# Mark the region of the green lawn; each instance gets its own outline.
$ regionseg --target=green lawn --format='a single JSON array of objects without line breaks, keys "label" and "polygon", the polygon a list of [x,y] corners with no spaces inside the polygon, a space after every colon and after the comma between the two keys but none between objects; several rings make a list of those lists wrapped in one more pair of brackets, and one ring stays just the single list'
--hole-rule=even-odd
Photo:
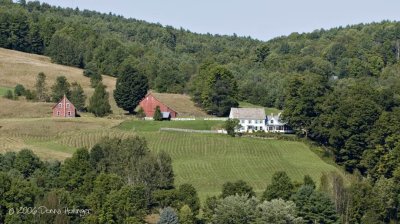
[{"label": "green lawn", "polygon": [[[271,113],[276,114],[281,113],[279,112],[283,112],[282,111],[276,108],[268,107],[264,107],[266,115],[270,115]],[[244,108],[242,107],[255,108],[261,108],[264,106],[256,105],[246,102],[239,102],[239,107],[240,107]]]},{"label": "green lawn", "polygon": [[0,87],[0,96],[4,96],[8,90],[14,90],[12,88],[4,87]]},{"label": "green lawn", "polygon": [[211,130],[221,128],[224,122],[222,121],[210,121],[204,120],[182,121],[154,121],[134,120],[129,120],[131,121],[126,121],[117,127],[122,130],[134,131],[139,132],[145,132],[158,131],[162,128],[180,128],[184,129],[205,130]]}]

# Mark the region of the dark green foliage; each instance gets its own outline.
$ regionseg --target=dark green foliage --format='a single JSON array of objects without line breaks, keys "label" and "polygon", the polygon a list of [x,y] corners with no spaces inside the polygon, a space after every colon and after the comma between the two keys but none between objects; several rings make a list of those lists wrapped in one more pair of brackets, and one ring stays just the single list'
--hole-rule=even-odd
[{"label": "dark green foliage", "polygon": [[[48,100],[46,82],[46,75],[42,72],[40,72],[37,76],[35,85],[36,95],[38,100],[41,101],[46,101]],[[60,85],[56,88],[62,87],[62,83],[61,82],[63,82],[65,81],[60,78]],[[67,85],[66,82],[65,85]],[[65,94],[67,94],[66,92]]]},{"label": "dark green foliage", "polygon": [[323,77],[311,74],[307,75],[299,76],[295,76],[287,81],[288,82],[286,90],[285,109],[282,115],[282,119],[290,124],[292,128],[305,131],[305,133],[307,136],[311,125],[313,121],[319,114],[318,108],[315,106],[324,99],[322,98],[328,90],[327,79],[323,78]]},{"label": "dark green foliage", "polygon": [[4,94],[4,98],[8,99],[12,99],[10,100],[14,99],[14,95],[12,91],[13,90],[7,90],[5,96]]},{"label": "dark green foliage", "polygon": [[[174,184],[174,176],[172,164],[172,160],[169,154],[164,151],[160,151],[157,155],[157,168],[159,169],[158,174],[158,188],[163,189],[169,189],[173,188]],[[192,193],[196,193],[195,191]]]},{"label": "dark green foliage", "polygon": [[305,175],[303,181],[303,185],[308,186],[310,186],[315,189],[316,185],[314,181],[309,175]]},{"label": "dark green foliage", "polygon": [[[91,163],[95,168],[96,172],[110,172],[115,173],[123,177],[126,182],[131,183],[143,183],[147,188],[152,190],[157,189],[169,189],[173,188],[174,176],[173,177],[172,162],[170,156],[163,151],[156,155],[149,153],[146,141],[142,138],[136,137],[123,140],[113,139],[106,139],[93,147],[91,151]],[[123,168],[118,164],[125,164]]]},{"label": "dark green foliage", "polygon": [[226,68],[222,66],[213,65],[206,64],[201,67],[200,73],[195,77],[193,81],[192,88],[193,100],[199,105],[205,109],[207,113],[219,116],[224,116],[228,114],[231,107],[238,107],[238,95],[237,97],[238,92],[237,83],[231,71]]},{"label": "dark green foliage", "polygon": [[[72,202],[69,192],[66,191],[62,189],[55,189],[46,193],[43,198],[39,200],[38,205],[43,206],[47,208],[58,209],[64,209],[69,206]],[[59,214],[54,214],[48,213],[50,214],[43,213],[45,214],[36,214],[36,217],[39,223],[57,223],[55,222],[67,223],[71,221],[71,218],[67,216],[69,215],[63,213]]]},{"label": "dark green foliage", "polygon": [[273,176],[271,180],[271,184],[267,186],[267,187],[263,194],[262,199],[265,200],[279,199],[280,198],[284,200],[288,200],[291,196],[293,194],[294,186],[291,180],[286,173],[287,172],[280,171],[282,172],[276,172]]},{"label": "dark green foliage", "polygon": [[173,207],[177,208],[179,203],[179,194],[177,190],[175,189],[171,189],[169,190],[157,190],[153,191],[152,198],[153,198],[153,202],[156,206],[161,208],[168,207]]},{"label": "dark green foliage", "polygon": [[100,85],[99,83],[95,89],[94,93],[89,100],[88,111],[92,113],[97,117],[103,117],[108,115],[108,114],[112,113],[110,104],[109,103],[109,95],[107,91],[106,90],[106,86],[101,83]]},{"label": "dark green foliage", "polygon": [[[53,102],[59,102],[62,98],[64,95],[68,98],[69,98],[71,93],[70,88],[70,84],[67,80],[65,76],[58,76],[53,86],[51,87],[52,91],[51,97]],[[39,73],[38,78],[38,83],[41,78],[39,77],[41,76]]]},{"label": "dark green foliage", "polygon": [[163,119],[161,111],[159,106],[158,105],[155,109],[154,116],[153,114],[153,119],[156,121],[162,121]]},{"label": "dark green foliage", "polygon": [[256,57],[255,61],[260,63],[264,62],[266,58],[267,58],[270,53],[270,50],[268,45],[263,45],[259,47],[258,47],[255,52],[256,53]]},{"label": "dark green foliage", "polygon": [[240,124],[238,119],[230,119],[226,120],[224,124],[224,128],[227,132],[227,134],[233,137],[234,137],[237,129],[241,128]]},{"label": "dark green foliage", "polygon": [[180,204],[180,206],[187,205],[189,206],[191,210],[195,215],[199,213],[200,207],[200,200],[197,194],[197,192],[195,188],[190,184],[183,184],[179,186],[178,191],[178,197]]},{"label": "dark green foliage", "polygon": [[338,219],[334,206],[332,202],[329,197],[324,194],[320,192],[315,191],[313,187],[305,185],[301,187],[296,194],[294,194],[292,199],[295,203],[297,207],[299,212],[299,216],[303,218],[305,222],[310,224],[315,223],[336,223]]},{"label": "dark green foliage", "polygon": [[92,207],[97,214],[103,206],[103,205],[108,194],[109,194],[113,191],[115,191],[120,190],[124,183],[121,177],[115,174],[111,174],[101,173],[96,178],[93,183],[93,190],[91,194],[87,196],[87,203]]},{"label": "dark green foliage", "polygon": [[75,108],[79,111],[83,111],[85,108],[86,96],[84,93],[83,89],[80,84],[76,83],[78,82],[73,82],[71,85],[71,92],[69,100],[74,104]]},{"label": "dark green foliage", "polygon": [[248,185],[245,181],[241,180],[234,182],[229,182],[223,184],[222,191],[221,197],[224,198],[228,196],[235,195],[242,195],[240,196],[246,195],[250,198],[255,196],[255,192],[254,192],[252,187]]},{"label": "dark green foliage", "polygon": [[28,89],[25,91],[25,95],[26,99],[32,101],[37,99],[36,92],[37,91],[32,91]]},{"label": "dark green foliage", "polygon": [[55,33],[52,38],[49,46],[47,49],[47,54],[51,57],[53,61],[60,64],[67,65],[75,66],[80,68],[84,68],[84,55],[83,48],[77,40],[76,40],[68,33],[72,31],[70,27],[65,27],[65,28]]},{"label": "dark green foliage", "polygon": [[[43,162],[29,150],[24,149],[17,153],[11,152],[0,154],[0,223],[7,223],[88,223],[144,223],[145,216],[150,213],[150,209],[155,210],[162,204],[170,204],[179,208],[187,204],[198,212],[200,204],[196,191],[191,185],[182,185],[179,189],[174,189],[173,183],[172,160],[164,151],[157,154],[150,153],[143,138],[136,137],[123,140],[115,139],[105,139],[90,150],[78,149],[71,158],[66,159],[64,163],[56,162]],[[79,215],[62,213],[58,214],[49,214],[43,213],[31,214],[13,213],[9,210],[24,207],[43,206],[50,209],[78,209],[87,213]],[[173,192],[173,196],[156,196],[163,192]],[[155,203],[151,201],[155,199],[162,199]],[[171,203],[164,201],[172,199]]]},{"label": "dark green foliage", "polygon": [[96,72],[94,72],[90,77],[90,84],[92,88],[96,88],[98,86],[96,85],[102,84],[102,77],[100,73]]},{"label": "dark green foliage", "polygon": [[211,223],[213,218],[213,214],[214,214],[217,207],[218,202],[218,198],[215,196],[211,197],[207,197],[203,207],[203,216],[205,221],[209,223]]},{"label": "dark green foliage", "polygon": [[35,171],[37,169],[41,168],[42,164],[40,160],[32,151],[27,149],[23,149],[17,153],[13,166],[22,173],[25,178],[30,177]]},{"label": "dark green foliage", "polygon": [[17,84],[14,89],[14,94],[16,97],[25,95],[25,87],[23,85],[19,84]]},{"label": "dark green foliage", "polygon": [[163,209],[160,215],[160,221],[159,219],[158,224],[179,224],[179,219],[175,211],[170,207],[168,207]]},{"label": "dark green foliage", "polygon": [[89,153],[87,149],[79,149],[73,154],[72,158],[66,159],[62,168],[60,172],[60,181],[67,191],[79,191],[84,184],[87,178],[89,178],[89,173],[93,170],[89,162],[89,157],[90,159]]},{"label": "dark green foliage", "polygon": [[148,83],[147,77],[142,74],[135,69],[132,65],[128,64],[124,64],[120,70],[117,80],[116,84],[116,88],[114,91],[114,98],[118,106],[132,114],[137,106],[139,105],[140,101],[144,98],[147,93],[149,88]]},{"label": "dark green foliage", "polygon": [[99,216],[100,223],[124,223],[128,220],[134,218],[139,221],[143,220],[145,215],[147,211],[147,204],[146,191],[143,186],[125,186],[120,189],[112,191],[106,196],[105,202]]}]

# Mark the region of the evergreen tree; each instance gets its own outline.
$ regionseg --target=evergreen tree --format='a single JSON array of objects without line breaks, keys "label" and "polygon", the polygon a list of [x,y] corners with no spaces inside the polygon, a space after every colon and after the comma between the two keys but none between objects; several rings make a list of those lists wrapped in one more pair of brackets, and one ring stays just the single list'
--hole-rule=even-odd
[{"label": "evergreen tree", "polygon": [[25,87],[23,85],[19,84],[17,84],[14,89],[14,94],[17,98],[17,96],[21,96],[25,95]]},{"label": "evergreen tree", "polygon": [[179,224],[179,220],[177,215],[175,211],[171,207],[167,207],[162,210],[158,224]]},{"label": "evergreen tree", "polygon": [[161,111],[159,106],[158,105],[155,109],[154,116],[153,114],[153,119],[156,121],[162,121],[163,119]]},{"label": "evergreen tree", "polygon": [[52,101],[55,102],[59,102],[65,94],[67,98],[69,98],[71,93],[70,89],[70,85],[65,76],[58,76],[55,83],[54,84],[51,88],[52,90]]},{"label": "evergreen tree", "polygon": [[106,92],[106,88],[103,84],[99,84],[95,89],[94,93],[91,97],[89,101],[88,111],[92,113],[97,117],[102,117],[112,113],[110,104],[109,103],[109,95],[107,91]]},{"label": "evergreen tree", "polygon": [[280,171],[282,172],[277,172],[273,175],[270,186],[268,185],[262,196],[263,200],[267,200],[269,201],[273,199],[278,199],[280,198],[284,200],[288,200],[291,196],[293,192],[294,188],[292,181],[290,179],[286,173],[287,172]]},{"label": "evergreen tree", "polygon": [[169,154],[164,151],[162,151],[158,153],[157,157],[158,169],[159,169],[158,182],[159,182],[158,187],[160,189],[172,189],[174,186],[174,176],[172,164],[172,160]]},{"label": "evergreen tree", "polygon": [[331,224],[337,223],[338,218],[335,209],[334,205],[327,195],[323,193],[315,191],[313,187],[308,185],[306,186],[302,186],[292,198],[296,205],[299,212],[298,215],[303,218],[306,223],[328,223],[326,224],[333,223]]},{"label": "evergreen tree", "polygon": [[78,82],[73,82],[71,85],[71,94],[69,100],[74,104],[75,108],[79,111],[83,111],[85,108],[86,95],[84,93],[83,89],[80,84],[76,83]]},{"label": "evergreen tree", "polygon": [[[46,79],[46,75],[42,72],[40,72],[37,76],[35,85],[36,95],[39,101],[46,101],[48,97],[47,96]],[[62,80],[60,79],[60,81],[64,81]],[[61,83],[60,84],[61,86]]]},{"label": "evergreen tree", "polygon": [[90,84],[92,88],[96,88],[97,85],[102,83],[102,78],[101,74],[97,72],[93,72],[93,73],[90,77]]},{"label": "evergreen tree", "polygon": [[147,93],[149,88],[148,83],[147,77],[142,74],[135,69],[132,65],[128,64],[124,64],[121,69],[116,83],[116,88],[114,91],[114,98],[118,106],[132,114],[137,106],[139,105],[140,101],[144,98]]}]

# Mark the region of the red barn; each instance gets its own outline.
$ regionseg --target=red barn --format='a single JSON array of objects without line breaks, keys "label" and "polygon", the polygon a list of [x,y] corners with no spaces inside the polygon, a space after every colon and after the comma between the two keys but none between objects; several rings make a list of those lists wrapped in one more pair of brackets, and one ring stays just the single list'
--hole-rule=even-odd
[{"label": "red barn", "polygon": [[74,105],[69,101],[65,95],[64,96],[57,104],[53,106],[52,110],[53,110],[52,116],[55,117],[75,117],[76,115],[76,110]]},{"label": "red barn", "polygon": [[167,105],[162,102],[153,95],[155,94],[149,93],[142,99],[142,100],[139,105],[143,109],[146,116],[147,117],[153,117],[156,107],[159,106],[161,111],[162,112],[163,112],[163,117],[165,113],[164,112],[169,112],[170,118],[176,118],[177,114],[178,113]]}]

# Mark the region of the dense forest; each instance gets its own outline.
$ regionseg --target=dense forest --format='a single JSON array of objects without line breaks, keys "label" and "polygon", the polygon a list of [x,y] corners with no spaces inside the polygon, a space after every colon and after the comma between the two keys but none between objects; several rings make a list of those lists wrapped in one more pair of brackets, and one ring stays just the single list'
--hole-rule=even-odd
[{"label": "dense forest", "polygon": [[[215,115],[224,115],[230,107],[214,108],[213,97],[227,94],[224,100],[231,105],[237,105],[237,101],[241,100],[265,106],[284,108],[283,117],[300,135],[312,140],[326,148],[326,154],[332,153],[336,162],[358,178],[348,185],[336,180],[326,192],[334,203],[337,215],[345,223],[397,223],[400,204],[400,107],[400,23],[387,21],[377,23],[353,25],[326,30],[322,29],[302,34],[294,33],[286,37],[280,37],[264,42],[245,37],[198,34],[182,29],[177,29],[113,15],[84,10],[54,7],[47,4],[21,1],[17,4],[7,0],[0,0],[0,47],[50,56],[54,62],[97,71],[108,75],[119,76],[121,64],[130,64],[148,79],[150,88],[160,92],[190,93],[196,103]],[[222,86],[229,87],[218,93]],[[236,198],[225,203],[235,203]],[[243,203],[253,204],[246,199]]]},{"label": "dense forest", "polygon": [[149,23],[112,14],[105,14],[92,11],[57,7],[35,1],[14,3],[10,0],[1,0],[0,5],[0,47],[50,56],[54,62],[83,68],[96,69],[103,74],[118,76],[120,65],[125,61],[147,76],[150,88],[160,92],[191,93],[193,88],[193,80],[200,73],[201,66],[212,63],[222,65],[232,73],[238,83],[238,94],[236,99],[267,106],[283,107],[285,95],[284,90],[287,79],[296,74],[312,73],[325,77],[346,78],[379,77],[383,70],[391,68],[400,59],[399,51],[400,23],[385,21],[378,23],[353,25],[326,30],[322,29],[303,34],[293,33],[286,37],[279,37],[266,42],[255,40],[249,37],[227,36],[194,33],[184,29],[176,29],[172,27]]}]

